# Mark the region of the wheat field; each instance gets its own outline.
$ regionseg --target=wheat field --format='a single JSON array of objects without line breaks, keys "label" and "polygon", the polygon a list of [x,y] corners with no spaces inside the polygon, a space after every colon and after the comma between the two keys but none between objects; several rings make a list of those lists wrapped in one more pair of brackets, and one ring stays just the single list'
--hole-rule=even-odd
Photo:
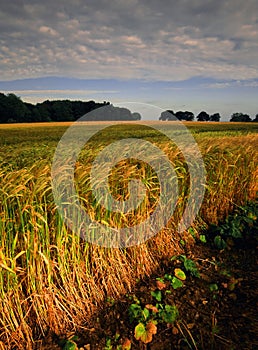
[{"label": "wheat field", "polygon": [[[148,195],[140,209],[126,215],[109,212],[95,203],[89,183],[92,162],[100,150],[109,143],[124,137],[136,137],[145,138],[161,148],[175,167],[180,189],[175,212],[165,227],[145,242],[135,246],[124,248],[105,248],[88,242],[67,227],[60,216],[53,198],[51,178],[51,164],[58,141],[70,124],[66,123],[7,125],[0,125],[0,318],[0,348],[7,349],[33,349],[39,340],[50,330],[58,334],[66,335],[71,331],[86,327],[91,316],[108,297],[116,298],[132,289],[137,279],[150,275],[155,270],[162,259],[181,252],[180,239],[184,239],[189,244],[193,243],[189,229],[179,234],[176,229],[187,203],[189,187],[189,179],[188,166],[182,154],[167,140],[146,127],[140,128],[138,123],[123,123],[115,129],[107,130],[101,141],[93,138],[81,153],[76,164],[75,177],[81,202],[85,209],[93,219],[113,227],[132,226],[142,221],[154,211],[159,195],[157,176],[151,167],[134,159],[118,162],[110,177],[112,193],[118,201],[127,197],[128,181],[135,177],[144,180]],[[197,235],[206,230],[211,223],[216,224],[225,218],[235,208],[257,197],[258,160],[257,149],[258,144],[257,123],[186,123],[193,135],[200,149],[206,169],[205,195],[199,212],[191,227]],[[94,128],[97,123],[89,123],[89,128]]]}]

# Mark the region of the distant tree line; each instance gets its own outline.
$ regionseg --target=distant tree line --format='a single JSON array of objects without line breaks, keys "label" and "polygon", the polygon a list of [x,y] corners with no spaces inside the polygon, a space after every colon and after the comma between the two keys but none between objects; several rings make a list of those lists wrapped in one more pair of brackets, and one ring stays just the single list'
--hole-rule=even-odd
[{"label": "distant tree line", "polygon": [[[7,95],[0,93],[0,123],[13,123],[36,122],[67,121],[74,121],[86,114],[85,120],[93,121],[108,120],[140,120],[142,116],[138,113],[132,113],[126,108],[115,107],[111,104],[109,102],[97,103],[93,101],[81,101],[59,100],[51,101],[47,100],[41,103],[34,104],[23,102],[19,97],[12,93]],[[106,107],[101,114],[101,110],[95,113],[88,113],[105,106]]]},{"label": "distant tree line", "polygon": [[[57,100],[51,101],[47,100],[41,103],[33,104],[22,101],[19,97],[12,93],[6,95],[0,92],[0,123],[13,123],[36,122],[67,121],[74,121],[85,115],[86,115],[85,120],[94,121],[108,120],[127,121],[141,120],[141,116],[138,112],[132,113],[129,109],[116,107],[108,102],[98,103],[94,101],[83,101]],[[164,121],[178,120],[187,121],[193,121],[195,117],[193,113],[189,111],[180,111],[166,110],[160,114],[159,120]],[[201,122],[208,121],[219,122],[221,118],[220,113],[216,113],[209,115],[206,111],[201,111],[196,117],[196,120]],[[251,117],[247,114],[241,113],[232,113],[230,120],[232,122],[258,122],[258,113],[252,121]],[[106,107],[103,114],[103,112],[97,108]],[[93,113],[89,112],[96,111]]]},{"label": "distant tree line", "polygon": [[[163,112],[162,112],[159,118],[159,120],[164,121],[171,121],[175,120],[186,121],[193,121],[195,117],[193,113],[188,111],[179,111],[175,112],[171,110],[167,110]],[[202,111],[196,116],[196,120],[201,122],[206,121],[219,122],[221,118],[220,114],[219,113],[215,113],[210,115],[206,112]],[[230,118],[230,122],[258,122],[258,115],[257,113],[256,117],[252,120],[248,114],[240,113],[233,113]]]}]

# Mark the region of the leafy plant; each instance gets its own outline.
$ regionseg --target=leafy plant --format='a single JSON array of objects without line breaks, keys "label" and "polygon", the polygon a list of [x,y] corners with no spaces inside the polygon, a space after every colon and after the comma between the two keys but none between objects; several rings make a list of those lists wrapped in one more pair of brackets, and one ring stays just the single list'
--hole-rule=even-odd
[{"label": "leafy plant", "polygon": [[151,321],[147,323],[146,326],[142,323],[139,323],[135,328],[134,337],[135,335],[136,340],[139,340],[146,344],[151,342],[153,337],[153,335],[157,333],[157,328],[156,323],[155,321]]},{"label": "leafy plant", "polygon": [[112,350],[113,348],[112,344],[112,340],[109,338],[107,338],[104,350]]},{"label": "leafy plant", "polygon": [[165,274],[164,278],[166,278],[169,282],[170,280],[170,283],[173,288],[174,289],[175,289],[179,288],[183,286],[183,282],[179,279],[176,277],[169,274]]},{"label": "leafy plant", "polygon": [[183,261],[183,265],[186,271],[190,273],[192,276],[200,278],[199,277],[199,272],[195,262],[191,259],[189,259],[184,255],[180,254],[182,255],[172,257],[171,261],[172,260],[179,259],[182,263]]},{"label": "leafy plant", "polygon": [[206,236],[203,234],[202,233],[199,237],[201,242],[203,243],[207,243]]},{"label": "leafy plant", "polygon": [[217,289],[219,289],[217,284],[215,283],[211,284],[209,286],[211,292],[215,292],[219,290]]},{"label": "leafy plant", "polygon": [[156,278],[156,284],[158,289],[161,290],[165,289],[166,288],[166,284],[163,278]]},{"label": "leafy plant", "polygon": [[118,346],[117,349],[118,350],[130,350],[131,348],[131,342],[127,337],[123,342],[123,344]]},{"label": "leafy plant", "polygon": [[161,311],[160,309],[159,315],[162,319],[163,321],[167,323],[172,324],[175,322],[179,315],[179,313],[177,308],[174,304],[173,306],[169,305],[165,305],[165,306]]},{"label": "leafy plant", "polygon": [[173,277],[171,281],[171,284],[174,289],[180,288],[183,287],[183,282],[179,279],[177,277]]},{"label": "leafy plant", "polygon": [[[65,343],[65,344],[62,349],[63,350],[78,350],[77,344],[72,340],[67,340]],[[108,348],[107,350],[109,350]]]},{"label": "leafy plant", "polygon": [[215,283],[213,283],[209,285],[210,293],[211,291],[213,299],[216,299],[219,289],[218,285]]},{"label": "leafy plant", "polygon": [[151,291],[151,296],[153,296],[159,303],[162,299],[162,294],[160,290],[154,290],[156,291]]},{"label": "leafy plant", "polygon": [[227,244],[223,238],[222,239],[221,235],[216,235],[214,239],[214,243],[217,248],[220,249],[225,249],[227,245]]},{"label": "leafy plant", "polygon": [[214,245],[219,249],[225,249],[227,246],[227,242],[231,239],[238,241],[245,238],[248,235],[252,234],[255,239],[258,239],[257,221],[258,211],[258,202],[256,201],[251,203],[247,203],[247,205],[243,207],[238,207],[233,214],[229,215],[224,221],[224,222],[217,225],[211,225],[210,233],[213,238]]},{"label": "leafy plant", "polygon": [[116,334],[112,342],[112,339],[108,337],[106,340],[106,342],[104,350],[114,350],[112,349],[121,350],[131,350],[131,341],[127,338],[120,344],[116,345],[117,342],[120,337],[120,335],[118,334]]},{"label": "leafy plant", "polygon": [[195,231],[193,227],[190,227],[188,230],[188,231],[192,236],[195,240],[196,239],[196,235]]},{"label": "leafy plant", "polygon": [[149,317],[149,311],[146,307],[142,308],[139,304],[131,304],[129,307],[129,316],[131,323],[133,320],[142,321],[146,321]]},{"label": "leafy plant", "polygon": [[[153,335],[157,333],[157,323],[165,322],[167,324],[173,324],[177,318],[179,314],[178,310],[176,306],[169,305],[165,305],[161,303],[162,299],[162,292],[158,289],[150,292],[151,296],[159,302],[155,305],[150,304],[142,305],[136,297],[133,297],[133,300],[137,302],[131,304],[128,309],[129,313],[130,321],[137,321],[134,332],[134,335],[136,339],[146,344],[152,342]],[[182,281],[176,277],[169,275],[165,275],[164,278],[158,278],[156,281],[162,284],[162,290],[164,284],[166,287],[165,279],[169,280],[174,288],[176,288],[183,285]],[[175,274],[177,274],[181,279],[185,279],[186,277],[184,273],[181,269],[175,269]],[[167,291],[165,289],[165,294]],[[178,286],[175,285],[178,283]]]},{"label": "leafy plant", "polygon": [[174,273],[176,278],[182,281],[186,280],[186,276],[184,272],[184,271],[179,268],[175,268]]}]

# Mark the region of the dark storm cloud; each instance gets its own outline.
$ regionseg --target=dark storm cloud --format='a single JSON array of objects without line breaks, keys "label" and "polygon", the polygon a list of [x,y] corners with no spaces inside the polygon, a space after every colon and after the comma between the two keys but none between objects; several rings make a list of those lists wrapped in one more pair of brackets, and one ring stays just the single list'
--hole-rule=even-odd
[{"label": "dark storm cloud", "polygon": [[236,79],[248,79],[258,77],[258,25],[257,21],[258,9],[258,0],[241,1],[237,0],[194,0],[190,1],[182,0],[155,0],[77,1],[19,1],[5,2],[1,0],[0,15],[0,46],[1,80],[50,75],[90,78],[141,78],[157,80],[178,80],[196,76]]}]

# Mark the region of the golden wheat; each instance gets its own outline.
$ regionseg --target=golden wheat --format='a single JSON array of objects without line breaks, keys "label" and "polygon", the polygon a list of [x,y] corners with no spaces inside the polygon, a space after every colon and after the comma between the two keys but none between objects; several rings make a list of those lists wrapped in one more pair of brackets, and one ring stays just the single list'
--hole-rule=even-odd
[{"label": "golden wheat", "polygon": [[[43,161],[24,169],[9,171],[3,165],[0,175],[0,296],[0,339],[7,349],[32,349],[35,339],[43,336],[50,330],[58,334],[65,334],[71,330],[84,326],[98,306],[109,296],[116,298],[133,287],[137,278],[150,275],[157,267],[161,259],[181,252],[180,239],[190,240],[191,235],[186,231],[179,237],[176,228],[185,207],[188,191],[188,181],[183,177],[186,170],[184,160],[166,142],[160,145],[176,167],[180,183],[180,194],[175,212],[168,224],[156,235],[143,244],[127,248],[105,248],[86,242],[64,224],[58,212],[52,196],[50,166]],[[193,228],[198,233],[200,226],[216,223],[227,215],[235,205],[242,205],[248,200],[256,198],[257,192],[257,135],[247,135],[245,136],[212,138],[206,137],[197,138],[205,163],[207,174],[206,193],[200,213],[193,224]],[[100,217],[115,227],[122,223],[130,226],[144,219],[143,212],[147,215],[152,213],[158,193],[156,175],[147,167],[141,166],[136,176],[144,178],[151,191],[141,210],[125,217],[113,215],[100,208],[91,205],[92,195],[89,186],[90,165],[77,163],[75,177],[78,184],[81,201],[92,217]],[[137,168],[135,162],[127,164],[120,162],[110,180],[114,188],[114,194],[118,199],[125,198],[129,179],[135,176]]]}]

